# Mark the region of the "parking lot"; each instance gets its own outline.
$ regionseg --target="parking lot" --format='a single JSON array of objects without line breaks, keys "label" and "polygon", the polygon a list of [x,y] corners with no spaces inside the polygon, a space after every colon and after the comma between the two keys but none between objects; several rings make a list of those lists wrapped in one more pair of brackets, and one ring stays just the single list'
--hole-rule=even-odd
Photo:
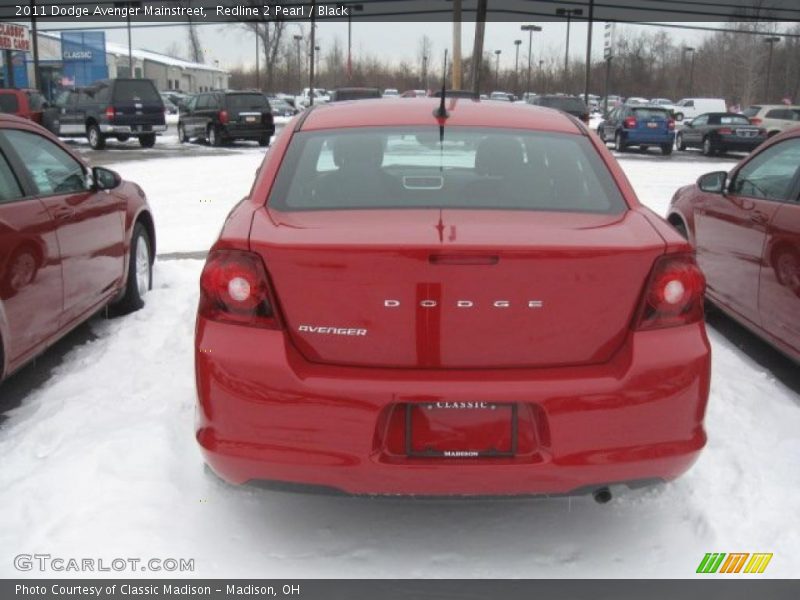
[{"label": "parking lot", "polygon": [[[253,142],[213,149],[201,144],[181,145],[171,131],[145,152],[134,141],[94,153],[81,141],[70,142],[94,163],[111,167],[147,191],[157,224],[158,246],[154,288],[144,309],[121,319],[97,315],[4,384],[0,413],[0,505],[0,547],[30,553],[42,551],[61,556],[194,558],[196,576],[331,577],[690,577],[706,551],[774,552],[767,576],[793,576],[800,540],[798,487],[800,483],[800,377],[796,366],[728,319],[712,312],[708,319],[713,355],[712,389],[707,418],[708,445],[697,464],[681,479],[658,488],[625,492],[608,505],[596,505],[591,498],[435,501],[428,500],[343,498],[228,487],[205,470],[193,434],[194,407],[193,332],[202,259],[231,207],[247,192],[266,151]],[[641,201],[663,216],[674,191],[706,172],[731,168],[741,155],[706,158],[695,152],[668,156],[653,151],[617,155]],[[8,559],[0,561],[1,575],[19,576]]]}]

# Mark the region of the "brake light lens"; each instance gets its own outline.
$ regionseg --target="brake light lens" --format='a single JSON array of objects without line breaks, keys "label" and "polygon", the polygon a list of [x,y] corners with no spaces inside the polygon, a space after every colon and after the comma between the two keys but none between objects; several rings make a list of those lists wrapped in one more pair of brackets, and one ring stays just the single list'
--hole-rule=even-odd
[{"label": "brake light lens", "polygon": [[664,255],[656,261],[647,284],[635,328],[639,330],[649,330],[690,324],[703,319],[703,303],[705,287],[705,279],[695,260],[694,256],[689,254]]},{"label": "brake light lens", "polygon": [[109,119],[113,119],[115,116],[115,109],[110,106],[106,108],[105,112],[105,116]]},{"label": "brake light lens", "polygon": [[266,270],[259,255],[248,251],[223,249],[212,251],[208,257],[200,279],[200,300],[198,313],[209,320],[270,329],[279,329],[280,326],[270,298],[270,288]]},{"label": "brake light lens", "polygon": [[624,127],[627,129],[631,129],[636,128],[637,124],[637,121],[635,117],[627,117],[624,121]]},{"label": "brake light lens", "polygon": [[673,118],[669,118],[667,122],[668,130],[674,130],[675,128],[675,121]]},{"label": "brake light lens", "polygon": [[219,112],[219,120],[221,124],[228,124],[229,122],[229,115],[227,111],[228,110],[223,110]]},{"label": "brake light lens", "polygon": [[729,135],[733,133],[731,128],[723,127],[725,128],[720,128],[718,131],[719,134],[724,135]]},{"label": "brake light lens", "polygon": [[762,123],[762,119],[760,118],[750,118],[750,123],[753,125],[759,125]]}]

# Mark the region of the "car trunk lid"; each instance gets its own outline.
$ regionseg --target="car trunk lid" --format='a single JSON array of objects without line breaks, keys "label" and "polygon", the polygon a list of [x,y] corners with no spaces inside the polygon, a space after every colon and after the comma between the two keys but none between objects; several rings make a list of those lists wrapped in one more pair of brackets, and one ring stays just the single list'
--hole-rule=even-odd
[{"label": "car trunk lid", "polygon": [[265,209],[255,212],[251,235],[251,248],[262,256],[271,278],[290,339],[304,356],[312,362],[369,367],[420,368],[519,368],[604,363],[624,341],[654,259],[664,251],[664,241],[635,209],[618,215],[515,211],[431,209],[279,212]]}]

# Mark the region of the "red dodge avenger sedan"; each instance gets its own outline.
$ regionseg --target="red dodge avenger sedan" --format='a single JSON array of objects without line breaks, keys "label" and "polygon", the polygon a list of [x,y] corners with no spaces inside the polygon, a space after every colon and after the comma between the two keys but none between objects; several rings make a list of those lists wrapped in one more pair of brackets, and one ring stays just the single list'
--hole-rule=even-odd
[{"label": "red dodge avenger sedan", "polygon": [[461,495],[568,494],[593,492],[599,501],[609,500],[611,484],[636,486],[677,477],[693,464],[706,440],[703,422],[709,387],[710,352],[702,312],[704,281],[688,244],[669,224],[639,204],[628,181],[603,144],[576,119],[546,108],[455,100],[396,101],[383,99],[312,108],[292,121],[273,144],[248,197],[232,211],[208,257],[202,276],[196,333],[197,438],[210,468],[232,484],[260,480],[361,494]]}]

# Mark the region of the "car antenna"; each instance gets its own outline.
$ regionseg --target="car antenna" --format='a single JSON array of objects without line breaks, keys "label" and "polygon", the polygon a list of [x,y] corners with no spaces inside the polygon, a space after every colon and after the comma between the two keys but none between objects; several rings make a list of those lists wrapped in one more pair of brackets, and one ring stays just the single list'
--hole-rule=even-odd
[{"label": "car antenna", "polygon": [[439,107],[434,112],[435,117],[440,120],[440,134],[443,136],[443,127],[444,123],[441,120],[449,118],[449,113],[447,112],[445,103],[446,101],[446,86],[447,64],[447,49],[444,50],[444,63],[442,77],[442,87]]}]

